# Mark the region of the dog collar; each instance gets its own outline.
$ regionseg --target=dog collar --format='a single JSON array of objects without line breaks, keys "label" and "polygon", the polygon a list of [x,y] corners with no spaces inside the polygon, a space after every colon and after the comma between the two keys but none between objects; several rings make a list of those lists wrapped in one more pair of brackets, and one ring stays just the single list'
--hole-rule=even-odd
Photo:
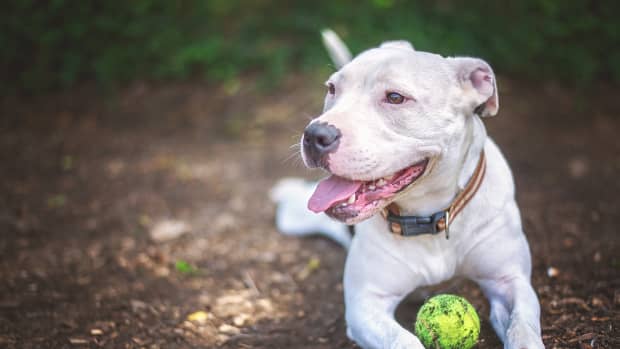
[{"label": "dog collar", "polygon": [[436,235],[445,230],[446,234],[446,239],[449,239],[449,226],[451,222],[461,211],[472,198],[478,190],[484,177],[486,169],[486,161],[484,151],[482,151],[477,165],[475,170],[464,189],[459,193],[448,208],[428,216],[401,216],[399,207],[394,203],[392,203],[382,210],[381,214],[388,222],[388,228],[394,234],[405,236],[414,236],[426,234]]}]

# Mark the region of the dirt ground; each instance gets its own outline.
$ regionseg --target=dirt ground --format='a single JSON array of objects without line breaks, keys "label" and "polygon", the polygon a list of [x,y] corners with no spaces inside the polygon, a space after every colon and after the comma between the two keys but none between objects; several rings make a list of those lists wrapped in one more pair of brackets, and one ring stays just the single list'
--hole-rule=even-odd
[{"label": "dirt ground", "polygon": [[[295,77],[271,93],[257,92],[247,80],[215,87],[197,83],[162,85],[139,83],[107,94],[88,87],[36,98],[3,98],[0,107],[0,277],[0,348],[356,348],[345,336],[341,280],[345,253],[336,243],[320,238],[294,238],[279,235],[273,225],[274,207],[267,198],[268,189],[282,176],[321,177],[321,172],[304,170],[293,145],[310,117],[320,111],[323,91],[320,79]],[[514,171],[524,224],[533,254],[533,283],[542,303],[543,340],[548,348],[620,348],[620,258],[619,254],[620,194],[620,102],[617,89],[606,87],[574,92],[552,83],[518,82],[500,77],[500,116],[485,121],[490,134],[504,151]],[[501,347],[488,321],[488,304],[477,287],[467,282],[452,291],[470,299],[483,319],[479,349]],[[419,304],[406,299],[396,313],[405,326],[411,329]]]}]

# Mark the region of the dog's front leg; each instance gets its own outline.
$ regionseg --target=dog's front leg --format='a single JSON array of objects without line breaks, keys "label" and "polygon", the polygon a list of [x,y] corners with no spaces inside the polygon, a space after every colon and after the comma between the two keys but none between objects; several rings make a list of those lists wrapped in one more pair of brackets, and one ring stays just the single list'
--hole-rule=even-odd
[{"label": "dog's front leg", "polygon": [[344,278],[344,286],[346,313],[347,333],[350,338],[363,348],[407,348],[420,349],[424,348],[418,338],[399,324],[394,318],[394,311],[399,303],[415,286],[417,277],[394,256],[390,254],[390,249],[381,247],[381,241],[366,239],[362,230],[355,238],[347,257]]},{"label": "dog's front leg", "polygon": [[540,306],[535,292],[530,283],[531,267],[531,258],[528,245],[520,226],[518,213],[515,203],[505,210],[513,214],[504,219],[498,221],[501,225],[497,227],[491,227],[492,234],[483,240],[479,241],[470,252],[464,264],[468,270],[467,274],[478,283],[489,300],[491,308],[490,319],[497,334],[504,343],[504,349],[540,349],[544,348],[541,337],[540,316]]},{"label": "dog's front leg", "polygon": [[364,348],[405,348],[422,349],[424,348],[418,338],[398,324],[394,318],[393,312],[400,301],[401,297],[382,295],[370,292],[360,292],[355,296],[347,297],[346,304],[347,335],[360,346]]},{"label": "dog's front leg", "polygon": [[529,282],[529,278],[525,275],[512,275],[501,278],[489,280],[478,280],[479,284],[489,299],[491,307],[490,319],[494,328],[504,343],[505,349],[540,349],[544,348],[541,338],[540,321],[540,306],[536,295]]}]

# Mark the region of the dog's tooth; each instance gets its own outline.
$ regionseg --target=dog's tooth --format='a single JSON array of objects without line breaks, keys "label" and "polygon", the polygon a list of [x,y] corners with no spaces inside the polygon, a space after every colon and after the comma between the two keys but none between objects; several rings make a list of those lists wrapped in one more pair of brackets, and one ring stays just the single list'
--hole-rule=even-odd
[{"label": "dog's tooth", "polygon": [[356,198],[356,194],[354,194],[356,193],[352,194],[349,198],[347,202],[349,204],[353,204],[355,202]]},{"label": "dog's tooth", "polygon": [[383,177],[383,178],[385,181],[389,181],[392,180],[393,176],[394,178],[394,175],[391,175],[387,176]]},{"label": "dog's tooth", "polygon": [[385,185],[386,185],[387,182],[382,178],[383,179],[379,179],[376,183],[377,186],[381,187]]},{"label": "dog's tooth", "polygon": [[371,190],[375,190],[376,188],[376,186],[371,184],[371,185],[368,186],[368,189]]}]

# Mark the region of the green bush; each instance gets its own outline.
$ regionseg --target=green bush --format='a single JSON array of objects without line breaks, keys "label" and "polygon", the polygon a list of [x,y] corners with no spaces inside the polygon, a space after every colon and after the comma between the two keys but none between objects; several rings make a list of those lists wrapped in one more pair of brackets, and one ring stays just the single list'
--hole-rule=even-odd
[{"label": "green bush", "polygon": [[417,49],[433,51],[448,55],[473,55],[486,58],[498,71],[538,78],[552,78],[583,84],[596,80],[620,81],[620,32],[615,15],[620,12],[619,1],[568,0],[564,1],[543,0],[491,2],[478,0],[463,2],[452,0],[437,2],[426,0],[411,1],[397,0],[292,1],[276,0],[235,1],[215,0],[139,0],[129,1],[9,0],[0,14],[0,74],[5,77],[0,82],[2,89],[34,92],[69,86],[79,81],[94,80],[104,85],[120,83],[134,79],[185,79],[196,76],[212,81],[227,80],[245,72],[256,72],[268,80],[275,80],[293,69],[312,69],[329,64],[318,37],[321,28],[330,27],[336,30],[356,52],[390,38],[409,39]]}]

